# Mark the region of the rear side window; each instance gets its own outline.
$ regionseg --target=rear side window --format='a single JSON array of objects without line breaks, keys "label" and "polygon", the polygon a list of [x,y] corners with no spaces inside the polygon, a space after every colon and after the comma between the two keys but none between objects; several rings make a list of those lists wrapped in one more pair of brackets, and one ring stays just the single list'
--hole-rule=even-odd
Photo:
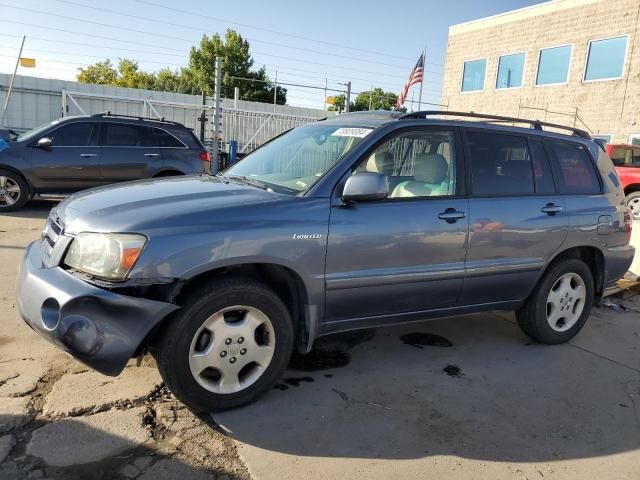
[{"label": "rear side window", "polygon": [[95,145],[95,136],[97,132],[97,125],[94,123],[85,122],[81,123],[75,123],[63,126],[53,131],[50,135],[53,141],[53,145],[57,147],[76,146],[80,147],[85,146]]},{"label": "rear side window", "polygon": [[471,174],[472,194],[481,196],[534,194],[534,176],[532,163],[525,138],[494,133],[476,132],[467,132],[466,136],[471,160]]},{"label": "rear side window", "polygon": [[541,141],[534,139],[529,139],[529,144],[533,160],[533,165],[535,185],[535,189],[536,193],[547,194],[555,193],[555,185],[551,168],[545,151]]},{"label": "rear side window", "polygon": [[172,148],[181,148],[185,146],[172,135],[162,129],[154,128],[154,131],[158,145],[159,147]]},{"label": "rear side window", "polygon": [[552,165],[558,184],[561,193],[572,194],[595,194],[600,193],[600,185],[593,162],[584,148],[578,144],[547,140],[545,144],[550,155]]},{"label": "rear side window", "polygon": [[105,124],[105,146],[138,146],[138,140],[137,127],[132,125],[122,124]]}]

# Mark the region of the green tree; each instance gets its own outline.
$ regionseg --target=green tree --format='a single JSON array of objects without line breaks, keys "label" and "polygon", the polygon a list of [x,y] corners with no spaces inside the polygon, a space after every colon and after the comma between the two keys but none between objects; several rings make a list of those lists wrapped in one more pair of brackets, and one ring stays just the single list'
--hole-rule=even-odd
[{"label": "green tree", "polygon": [[[249,43],[236,31],[228,29],[224,39],[217,33],[209,37],[205,34],[202,38],[198,47],[192,47],[189,58],[189,65],[182,73],[191,77],[197,86],[208,95],[213,95],[215,87],[215,57],[222,57],[222,95],[227,98],[233,98],[235,86],[239,88],[241,100],[268,102],[273,101],[274,87],[267,75],[264,67],[257,70],[252,70],[254,63],[249,51]],[[277,86],[277,104],[286,104],[286,89]]]},{"label": "green tree", "polygon": [[[345,94],[334,95],[334,104],[329,107],[328,110],[331,111],[335,111],[342,112],[345,108],[346,97]],[[350,111],[353,111],[354,107],[354,102],[350,102]]]},{"label": "green tree", "polygon": [[353,110],[356,111],[369,110],[370,100],[371,98],[371,110],[395,110],[397,99],[398,98],[396,94],[392,92],[386,92],[381,88],[374,88],[373,90],[359,93],[355,100]]},{"label": "green tree", "polygon": [[86,69],[81,69],[77,76],[77,81],[84,83],[107,85],[115,85],[118,73],[109,59],[108,59],[103,62],[97,62],[96,64],[88,66]]},{"label": "green tree", "polygon": [[222,57],[222,97],[233,98],[235,86],[240,89],[240,99],[245,100],[272,103],[276,89],[276,103],[286,104],[286,89],[275,85],[269,78],[264,67],[256,70],[249,49],[249,43],[239,33],[229,29],[223,38],[217,33],[210,37],[204,35],[199,44],[191,48],[188,66],[179,70],[162,69],[155,73],[149,73],[140,71],[138,62],[130,59],[120,59],[117,70],[109,59],[80,70],[77,78],[79,82],[184,93],[214,95],[215,85],[215,57]]}]

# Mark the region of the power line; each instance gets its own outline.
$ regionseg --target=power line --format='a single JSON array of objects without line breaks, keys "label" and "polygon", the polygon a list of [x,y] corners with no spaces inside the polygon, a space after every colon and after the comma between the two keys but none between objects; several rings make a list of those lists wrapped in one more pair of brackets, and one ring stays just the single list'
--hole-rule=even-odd
[{"label": "power line", "polygon": [[[181,24],[173,22],[120,12],[119,11],[92,6],[70,0],[56,0],[56,1],[93,10],[113,14],[167,25],[193,31],[193,26]],[[244,38],[255,43],[261,43],[313,53],[369,63],[373,63],[385,66],[396,67],[404,67],[404,65],[392,64],[370,60],[364,60],[358,57],[347,56],[336,53],[332,53],[284,44],[246,37]],[[436,65],[429,62],[425,62],[426,65]]]},{"label": "power line", "polygon": [[[0,22],[5,22],[17,24],[33,26],[37,28],[50,29],[50,30],[59,31],[75,35],[92,37],[123,42],[130,44],[135,44],[154,47],[155,45],[133,41],[128,41],[116,38],[93,34],[86,34],[58,28],[4,19],[0,19]],[[262,55],[270,57],[278,58],[298,63],[315,65],[344,70],[343,66],[301,60],[294,58],[254,51],[252,55]],[[404,76],[386,74],[367,70],[357,69],[350,67],[349,70],[352,71],[391,78],[404,79]],[[113,27],[136,32],[139,31],[121,27]],[[169,50],[182,52],[182,50],[167,48]],[[434,84],[439,86],[439,82],[424,82]],[[155,35],[155,34],[143,32],[150,35]],[[83,21],[80,18],[75,20]]]},{"label": "power line", "polygon": [[[185,42],[193,45],[199,43],[195,40],[156,32],[151,32],[143,30],[90,20],[49,12],[4,4],[0,3],[0,6],[7,8],[34,13],[46,13],[47,15],[74,21],[92,24],[104,27],[117,29],[134,32],[140,34],[147,35]],[[252,39],[246,39],[253,42],[268,44],[283,48],[287,48],[304,51],[317,54],[336,57],[364,63],[375,64],[396,68],[402,68],[403,66],[395,64],[391,64],[369,60],[365,60],[355,57],[346,56],[282,44],[260,40]],[[86,5],[66,0],[57,0],[65,3],[69,3],[94,10],[101,11],[132,18],[146,20],[150,18],[115,11]],[[156,22],[185,28],[186,27],[175,23],[158,20]],[[192,26],[189,30],[193,30]]]},{"label": "power line", "polygon": [[[300,39],[336,47],[392,58],[403,60],[412,60],[414,59],[384,53],[341,44],[288,33],[266,28],[212,16],[204,14],[200,12],[194,12],[167,6],[146,0],[133,0],[139,3],[145,4],[184,14],[231,24],[292,38]],[[433,64],[441,67],[442,65]]]}]

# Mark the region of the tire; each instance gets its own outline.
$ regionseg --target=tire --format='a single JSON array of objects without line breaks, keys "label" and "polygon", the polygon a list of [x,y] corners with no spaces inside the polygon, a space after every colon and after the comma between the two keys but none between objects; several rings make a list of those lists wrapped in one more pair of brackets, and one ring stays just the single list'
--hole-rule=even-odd
[{"label": "tire", "polygon": [[516,312],[518,323],[523,332],[535,341],[545,344],[558,344],[566,342],[575,336],[583,327],[590,313],[593,304],[594,294],[594,284],[592,272],[584,262],[578,259],[572,258],[553,262],[521,309]]},{"label": "tire", "polygon": [[261,283],[247,278],[230,278],[212,282],[192,293],[184,305],[168,322],[152,350],[157,362],[160,373],[169,389],[186,405],[198,412],[216,411],[234,408],[250,403],[273,387],[287,366],[291,355],[294,335],[290,315],[285,305],[275,293]]},{"label": "tire", "polygon": [[25,180],[18,174],[9,170],[0,170],[0,212],[14,211],[23,207],[29,199],[29,188]]},{"label": "tire", "polygon": [[640,191],[636,191],[631,193],[625,197],[625,202],[628,208],[631,210],[634,220],[640,220]]}]

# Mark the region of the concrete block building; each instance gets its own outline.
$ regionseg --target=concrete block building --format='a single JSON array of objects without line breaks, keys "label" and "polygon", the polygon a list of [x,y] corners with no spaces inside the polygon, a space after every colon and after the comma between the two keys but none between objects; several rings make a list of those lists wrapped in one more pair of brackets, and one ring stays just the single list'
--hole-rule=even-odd
[{"label": "concrete block building", "polygon": [[449,110],[467,111],[533,118],[582,128],[610,142],[640,144],[640,0],[555,0],[548,2],[456,25],[450,27],[441,101]]}]

